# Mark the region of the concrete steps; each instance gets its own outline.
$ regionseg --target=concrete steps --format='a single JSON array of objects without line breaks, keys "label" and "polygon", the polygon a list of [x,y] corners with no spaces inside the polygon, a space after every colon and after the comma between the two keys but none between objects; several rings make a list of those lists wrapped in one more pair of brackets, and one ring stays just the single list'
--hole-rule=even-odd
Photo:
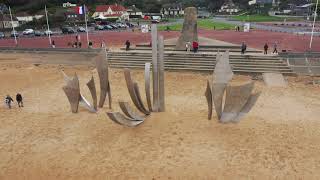
[{"label": "concrete steps", "polygon": [[[293,74],[292,70],[283,62],[278,57],[270,56],[261,56],[239,55],[230,55],[230,63],[232,66],[234,72],[249,73],[277,72],[279,72],[286,74]],[[215,54],[202,54],[184,53],[186,54],[178,53],[167,53],[164,55],[165,63],[165,69],[175,71],[198,71],[200,72],[213,71],[216,61],[215,62],[216,56]],[[108,58],[110,67],[117,68],[130,68],[143,69],[146,62],[152,62],[152,53],[132,52],[128,52],[108,52]]]}]

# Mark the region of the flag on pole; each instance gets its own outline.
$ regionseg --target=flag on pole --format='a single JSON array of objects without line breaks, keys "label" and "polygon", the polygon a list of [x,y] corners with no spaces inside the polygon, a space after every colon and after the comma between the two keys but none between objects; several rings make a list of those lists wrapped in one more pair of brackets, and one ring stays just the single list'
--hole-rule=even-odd
[{"label": "flag on pole", "polygon": [[77,13],[81,15],[85,14],[85,6],[78,6],[77,9]]}]

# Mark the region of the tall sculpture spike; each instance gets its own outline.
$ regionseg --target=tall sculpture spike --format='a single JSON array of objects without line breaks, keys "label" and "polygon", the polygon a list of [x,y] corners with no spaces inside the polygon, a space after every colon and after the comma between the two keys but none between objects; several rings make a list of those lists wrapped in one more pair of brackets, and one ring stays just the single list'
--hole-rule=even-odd
[{"label": "tall sculpture spike", "polygon": [[153,110],[154,112],[158,112],[159,110],[159,81],[158,62],[158,41],[157,32],[157,28],[156,24],[152,24],[151,28],[152,42],[152,62],[153,80]]},{"label": "tall sculpture spike", "polygon": [[151,64],[150,63],[146,63],[145,66],[145,87],[146,97],[148,108],[151,113],[152,110],[151,94],[150,89],[150,68]]},{"label": "tall sculpture spike", "polygon": [[[107,55],[105,49],[102,49],[98,56],[95,58],[96,66],[97,71],[99,76],[100,82],[100,91],[99,106],[101,109],[104,105],[107,93],[108,93],[108,89],[110,89],[109,79],[108,74],[108,66]],[[111,97],[109,94],[109,105],[111,109]]]},{"label": "tall sculpture spike", "polygon": [[164,112],[165,110],[165,98],[164,77],[165,79],[164,74],[164,38],[163,36],[159,36],[159,57],[158,61],[159,75],[159,112]]},{"label": "tall sculpture spike", "polygon": [[209,81],[207,81],[207,87],[205,93],[205,95],[207,100],[208,106],[208,120],[211,120],[212,116],[212,107],[213,109],[212,104],[212,92],[211,87]]}]

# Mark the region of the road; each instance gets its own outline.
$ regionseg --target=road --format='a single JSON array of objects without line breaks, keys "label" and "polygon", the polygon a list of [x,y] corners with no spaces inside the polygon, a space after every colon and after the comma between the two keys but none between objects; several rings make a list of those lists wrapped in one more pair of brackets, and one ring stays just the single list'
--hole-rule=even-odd
[{"label": "road", "polygon": [[[297,34],[310,34],[311,32],[304,27],[297,27],[293,28],[285,27],[281,27],[270,25],[266,25],[255,23],[251,23],[251,27],[257,29],[270,31],[277,32],[283,32]],[[234,20],[230,20],[226,18],[218,17],[213,18],[213,19],[215,22],[219,22],[233,24],[236,26],[242,26],[243,24],[243,22]],[[316,36],[320,36],[320,32],[315,32],[314,35]]]}]

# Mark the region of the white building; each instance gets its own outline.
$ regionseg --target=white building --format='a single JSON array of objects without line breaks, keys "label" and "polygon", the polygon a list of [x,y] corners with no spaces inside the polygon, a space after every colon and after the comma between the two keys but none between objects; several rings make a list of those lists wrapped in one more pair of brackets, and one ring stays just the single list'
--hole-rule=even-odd
[{"label": "white building", "polygon": [[12,28],[12,23],[13,25],[13,27],[19,27],[19,22],[17,18],[13,17],[13,21],[11,23],[11,20],[10,15],[1,15],[0,18],[0,28]]},{"label": "white building", "polygon": [[23,24],[29,22],[33,21],[34,19],[38,20],[44,17],[44,15],[42,14],[30,15],[26,13],[17,13],[16,16],[17,20],[21,23]]},{"label": "white building", "polygon": [[127,20],[129,19],[129,15],[126,8],[121,5],[115,4],[113,5],[98,5],[96,8],[96,10],[92,16],[94,18],[104,17],[107,19],[116,19]]},{"label": "white building", "polygon": [[64,2],[62,6],[65,8],[74,7],[78,5],[74,4],[73,4],[69,2],[65,3]]},{"label": "white building", "polygon": [[233,0],[228,0],[228,1],[224,3],[221,7],[219,11],[221,13],[226,13],[231,14],[238,13],[240,11],[239,7],[235,5],[232,1]]}]

